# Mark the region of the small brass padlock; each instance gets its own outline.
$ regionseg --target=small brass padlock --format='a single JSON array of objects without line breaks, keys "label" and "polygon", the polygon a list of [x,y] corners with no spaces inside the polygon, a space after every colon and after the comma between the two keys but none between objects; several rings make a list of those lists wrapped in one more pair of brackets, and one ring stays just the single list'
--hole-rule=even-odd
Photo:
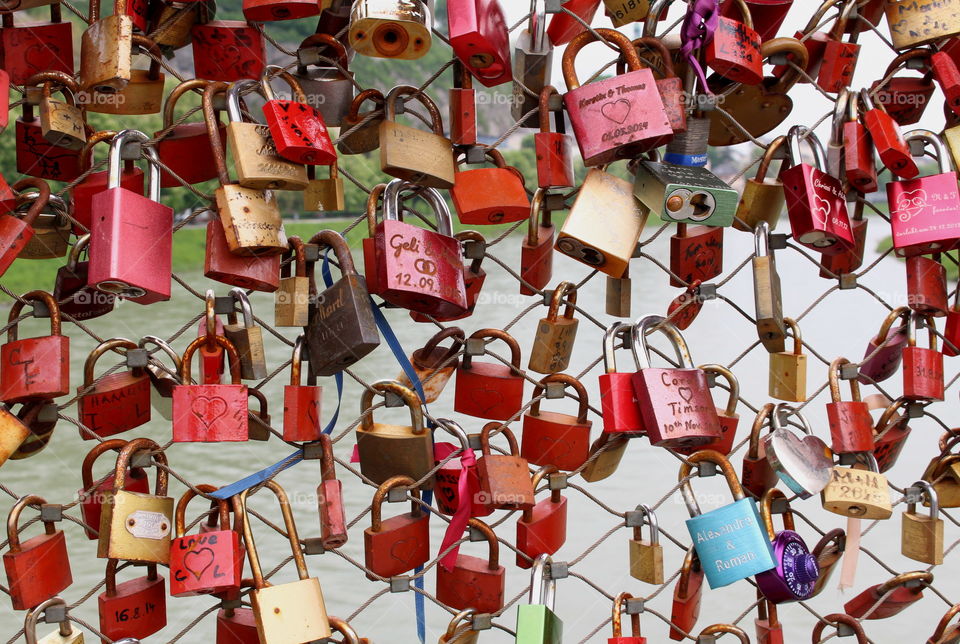
[{"label": "small brass padlock", "polygon": [[[908,507],[902,516],[901,531],[901,553],[911,559],[933,565],[943,564],[944,544],[944,521],[939,516],[939,505],[936,491],[930,483],[921,480],[914,483],[907,489]],[[912,492],[921,498],[925,497],[930,506],[929,516],[917,515],[915,498],[909,497]]]},{"label": "small brass padlock", "polygon": [[[633,520],[633,536],[629,541],[630,564],[630,573],[632,577],[650,584],[660,585],[664,583],[663,548],[659,543],[659,530],[656,516],[649,506],[641,504],[637,506],[634,512],[628,514],[628,523]],[[642,539],[640,532],[644,524],[649,525],[650,539]],[[639,521],[632,519],[629,515],[634,515]]]},{"label": "small brass padlock", "polygon": [[[544,374],[551,374],[564,371],[569,364],[579,322],[574,316],[577,297],[577,289],[573,283],[564,281],[559,284],[553,292],[547,316],[539,321],[530,356],[528,368],[533,371]],[[559,309],[566,296],[566,306],[563,316],[559,316]]]},{"label": "small brass padlock", "polygon": [[790,318],[784,318],[784,322],[792,331],[794,345],[792,352],[784,351],[770,354],[769,385],[769,395],[774,398],[791,402],[802,402],[806,401],[807,357],[802,351],[803,345],[799,327],[795,321]]}]

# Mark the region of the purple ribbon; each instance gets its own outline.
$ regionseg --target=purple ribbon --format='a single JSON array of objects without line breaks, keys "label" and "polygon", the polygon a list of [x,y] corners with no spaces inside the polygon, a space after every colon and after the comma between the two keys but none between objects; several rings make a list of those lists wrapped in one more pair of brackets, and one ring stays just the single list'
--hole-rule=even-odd
[{"label": "purple ribbon", "polygon": [[719,23],[719,0],[691,0],[681,30],[681,44],[680,53],[685,58],[695,71],[705,93],[710,94],[704,72],[694,51],[699,49],[712,40]]}]

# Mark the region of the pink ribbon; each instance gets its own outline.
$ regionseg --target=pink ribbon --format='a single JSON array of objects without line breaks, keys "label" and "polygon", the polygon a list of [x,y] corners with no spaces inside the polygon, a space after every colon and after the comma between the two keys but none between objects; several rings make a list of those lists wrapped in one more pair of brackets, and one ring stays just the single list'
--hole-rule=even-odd
[{"label": "pink ribbon", "polygon": [[[460,458],[461,471],[458,480],[458,495],[459,505],[448,526],[440,547],[440,552],[444,552],[449,547],[461,539],[471,518],[472,502],[469,480],[470,471],[477,463],[473,449],[465,449]],[[441,558],[440,563],[448,572],[453,570],[459,550],[459,544]],[[440,443],[435,446],[435,457],[438,462],[444,459],[459,448],[453,445]]]},{"label": "pink ribbon", "polygon": [[705,93],[710,94],[704,71],[694,53],[712,40],[719,23],[719,0],[693,0],[688,6],[688,10],[681,29],[681,43],[680,53],[695,71]]}]

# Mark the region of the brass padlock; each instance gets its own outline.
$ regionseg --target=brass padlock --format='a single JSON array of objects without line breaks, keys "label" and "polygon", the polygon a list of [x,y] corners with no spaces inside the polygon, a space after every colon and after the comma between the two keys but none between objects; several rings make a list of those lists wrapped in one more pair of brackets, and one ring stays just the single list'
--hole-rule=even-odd
[{"label": "brass padlock", "polygon": [[137,46],[142,54],[149,57],[149,69],[131,69],[129,83],[112,95],[99,95],[94,93],[85,104],[86,109],[92,112],[123,115],[139,115],[159,113],[163,105],[165,76],[161,71],[162,53],[157,42],[139,33],[132,36],[132,43]]},{"label": "brass padlock", "polygon": [[616,471],[623,457],[628,442],[626,435],[618,434],[602,433],[591,446],[588,460],[581,472],[581,476],[588,482],[594,482],[608,478]]},{"label": "brass padlock", "polygon": [[223,326],[224,335],[234,346],[239,354],[242,379],[259,380],[266,378],[267,374],[262,333],[262,329],[255,324],[252,307],[244,290],[237,288],[232,288],[229,295],[240,304],[242,318],[242,324],[238,323],[236,310],[230,312],[228,316],[228,323]]},{"label": "brass padlock", "polygon": [[475,609],[469,608],[458,612],[451,620],[446,631],[440,638],[438,644],[478,644],[480,631],[473,630],[473,618],[476,613]]},{"label": "brass padlock", "polygon": [[[63,72],[48,71],[36,74],[27,80],[27,85],[34,86],[42,83],[42,92],[39,107],[42,136],[49,144],[73,150],[81,150],[86,142],[86,124],[83,110],[77,106],[77,97],[79,93],[79,87],[73,79]],[[62,92],[67,101],[63,101],[52,99],[53,84],[58,86],[57,91]]]},{"label": "brass padlock", "polygon": [[830,480],[821,493],[821,498],[824,509],[843,516],[865,519],[888,519],[892,514],[892,506],[887,478],[879,473],[876,461],[871,452],[864,455],[870,469],[864,469],[863,463],[857,463],[852,467],[833,466],[830,475]]},{"label": "brass padlock", "polygon": [[760,221],[754,230],[755,240],[755,255],[752,259],[756,316],[756,328],[760,341],[770,354],[784,351],[786,331],[782,310],[780,278],[777,272],[774,254],[769,247],[769,224],[765,221]]},{"label": "brass padlock", "polygon": [[940,0],[915,0],[908,2],[893,0],[885,0],[884,9],[894,49],[902,50],[911,48],[960,35],[960,8],[953,3]]},{"label": "brass padlock", "polygon": [[325,179],[316,179],[316,169],[314,165],[308,165],[307,170],[308,183],[304,192],[304,209],[310,211],[343,211],[345,207],[345,195],[343,179],[339,175],[337,162],[329,166],[329,177]]},{"label": "brass padlock", "polygon": [[[26,644],[84,644],[84,637],[82,632],[77,628],[72,627],[67,616],[67,604],[61,597],[52,597],[32,608],[27,612],[24,623],[24,636]],[[36,627],[42,615],[44,622],[54,621],[45,614],[47,610],[55,606],[59,606],[65,619],[59,622],[59,629],[41,638],[36,634]]]},{"label": "brass padlock", "polygon": [[785,204],[785,195],[782,183],[776,175],[772,180],[767,178],[769,167],[786,142],[786,137],[780,135],[767,146],[755,176],[747,179],[734,217],[733,228],[747,232],[754,231],[759,223],[766,222],[770,230],[775,229]]},{"label": "brass padlock", "polygon": [[790,318],[784,318],[784,322],[791,330],[793,338],[793,351],[783,351],[769,354],[769,388],[768,392],[771,397],[790,402],[806,402],[807,356],[802,353],[803,345],[799,327],[795,321]]},{"label": "brass padlock", "polygon": [[[939,516],[939,504],[936,491],[930,483],[922,480],[914,483],[908,489],[908,508],[902,515],[901,532],[901,554],[913,560],[933,565],[943,564],[944,544],[944,521]],[[929,516],[917,514],[915,498],[909,499],[910,492],[914,492],[921,498],[925,497],[930,507]]]},{"label": "brass padlock", "polygon": [[100,19],[100,0],[89,0],[88,26],[81,39],[80,74],[80,89],[85,92],[111,94],[123,89],[128,83],[131,77],[133,21],[127,10],[127,0],[115,0],[113,14]]},{"label": "brass padlock", "polygon": [[632,284],[629,274],[629,265],[621,278],[617,278],[607,275],[606,277],[605,304],[605,310],[608,315],[619,317],[630,317],[631,313],[632,297]]},{"label": "brass padlock", "polygon": [[[411,86],[403,85],[393,88],[386,97],[385,120],[379,125],[380,157],[381,170],[391,176],[427,187],[446,189],[453,187],[455,180],[455,165],[451,141],[443,136],[442,117],[435,103],[426,94]],[[428,109],[433,132],[427,132],[408,126],[396,123],[397,101],[404,96],[414,97]]]},{"label": "brass padlock", "polygon": [[[574,317],[577,295],[576,284],[565,281],[559,284],[553,292],[547,316],[539,321],[530,355],[528,368],[542,374],[551,374],[564,371],[569,364],[579,323]],[[560,317],[559,310],[566,297],[566,306],[562,317]]]},{"label": "brass padlock", "polygon": [[[69,208],[61,197],[51,194],[45,205],[41,207],[40,212],[32,227],[34,234],[16,257],[24,259],[51,259],[64,257],[68,252],[71,233],[71,222],[68,216]],[[37,192],[22,191],[18,196],[15,214],[19,217],[24,217],[33,204],[41,195]]]},{"label": "brass padlock", "polygon": [[[306,327],[309,320],[310,288],[310,279],[307,274],[306,249],[301,239],[296,236],[289,236],[289,250],[283,258],[290,261],[282,265],[279,286],[275,294],[275,326],[290,327]],[[291,263],[296,267],[291,270]]]},{"label": "brass padlock", "polygon": [[[659,530],[657,520],[653,511],[649,506],[641,504],[637,506],[633,513],[640,522],[633,525],[633,536],[629,541],[630,573],[632,577],[650,584],[660,585],[664,583],[663,548],[659,543]],[[650,539],[643,539],[640,534],[643,524],[649,525]]]}]

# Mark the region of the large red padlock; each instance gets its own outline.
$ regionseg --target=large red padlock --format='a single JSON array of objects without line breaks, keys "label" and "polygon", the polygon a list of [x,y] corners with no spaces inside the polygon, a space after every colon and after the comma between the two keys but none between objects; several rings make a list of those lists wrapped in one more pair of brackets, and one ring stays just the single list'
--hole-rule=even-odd
[{"label": "large red padlock", "polygon": [[59,71],[72,76],[74,72],[74,60],[72,26],[71,21],[62,21],[61,3],[53,3],[49,5],[50,17],[49,22],[22,24],[18,26],[14,24],[15,11],[4,11],[0,36],[0,65],[9,75],[9,82],[15,85],[24,85],[29,78],[37,73],[45,71]]},{"label": "large red padlock", "polygon": [[[42,291],[31,291],[19,297],[12,305],[8,317],[7,342],[0,347],[0,399],[8,403],[22,402],[32,398],[50,399],[65,395],[70,392],[69,373],[69,338],[61,334],[60,312],[56,302],[49,293]],[[15,322],[20,316],[24,306],[27,302],[38,302],[45,307],[50,319],[51,335],[35,338],[18,339],[18,326]],[[38,315],[40,310],[35,306],[33,315]]]},{"label": "large red padlock", "polygon": [[259,79],[266,63],[265,41],[262,33],[258,27],[245,21],[235,20],[216,20],[201,24],[195,24],[191,29],[191,35],[195,75],[197,79],[216,81],[232,82],[243,79]]},{"label": "large red padlock", "polygon": [[677,233],[670,237],[670,286],[685,287],[697,281],[706,282],[723,272],[723,228],[701,225],[693,226],[683,223],[677,223]]},{"label": "large red padlock", "polygon": [[831,436],[831,448],[834,453],[868,452],[874,448],[873,424],[868,405],[860,399],[860,390],[858,380],[849,379],[852,400],[842,401],[839,381],[843,366],[851,363],[846,358],[838,357],[832,361],[829,367],[829,384],[832,402],[827,403],[826,408]]},{"label": "large red padlock", "polygon": [[[589,455],[592,421],[588,420],[589,402],[586,388],[575,377],[562,373],[554,373],[543,378],[535,387],[532,395],[533,403],[523,417],[523,429],[520,453],[528,462],[541,466],[552,465],[561,470],[574,471],[584,464]],[[546,411],[541,411],[539,397],[547,391],[552,383],[558,383],[564,387],[570,387],[575,391],[579,406],[577,415]]]},{"label": "large red padlock", "polygon": [[705,60],[707,65],[725,78],[748,85],[758,85],[763,79],[763,61],[760,51],[761,40],[759,34],[753,28],[753,21],[749,7],[743,0],[734,0],[733,4],[740,11],[739,21],[727,15],[720,15],[713,37],[706,45]]},{"label": "large red padlock", "polygon": [[931,257],[916,255],[906,258],[907,288],[907,295],[908,307],[920,314],[935,317],[942,317],[948,314],[948,308],[946,268],[941,262],[939,253]]},{"label": "large red padlock", "polygon": [[187,490],[179,500],[176,508],[175,519],[176,538],[170,543],[170,595],[176,597],[182,597],[227,592],[240,589],[243,564],[246,552],[241,547],[239,533],[230,528],[228,501],[222,499],[217,501],[219,521],[219,529],[203,531],[197,534],[186,535],[186,508],[189,502],[199,492],[208,493],[217,490],[212,486],[201,484]]},{"label": "large red padlock", "polygon": [[9,592],[14,610],[24,610],[32,608],[54,596],[71,585],[72,578],[64,531],[56,529],[52,521],[43,521],[44,533],[20,543],[18,522],[23,509],[29,505],[45,505],[47,500],[35,495],[21,497],[11,508],[7,522],[8,551],[2,556]]},{"label": "large red padlock", "polygon": [[322,394],[322,387],[316,385],[316,377],[308,373],[308,385],[301,385],[302,361],[302,354],[304,347],[304,337],[302,333],[295,342],[291,366],[290,384],[284,387],[283,439],[292,442],[306,442],[320,440],[322,433],[320,417]]},{"label": "large red padlock", "polygon": [[460,171],[458,163],[454,186],[449,191],[460,222],[466,225],[488,225],[520,221],[528,218],[530,211],[530,200],[526,192],[523,175],[516,168],[507,166],[502,154],[494,149],[486,150],[486,156],[497,166],[493,168],[480,168]]},{"label": "large red padlock", "polygon": [[779,478],[771,466],[765,454],[764,445],[761,441],[760,435],[765,424],[769,424],[769,432],[774,429],[770,419],[775,407],[773,403],[766,403],[758,412],[753,423],[749,440],[748,450],[743,459],[741,480],[743,488],[757,499],[761,499],[766,491],[777,486]]},{"label": "large red padlock", "polygon": [[716,407],[721,433],[720,438],[703,446],[680,448],[676,450],[679,454],[689,455],[698,450],[713,450],[725,456],[731,452],[739,422],[739,416],[736,412],[740,388],[736,376],[728,369],[718,364],[709,364],[698,367],[708,375],[708,381],[711,387],[717,386],[715,382],[718,376],[724,378],[727,382],[726,388],[729,393],[725,407]]},{"label": "large red padlock", "polygon": [[[520,368],[520,346],[512,336],[499,329],[481,329],[472,334],[468,340],[466,351],[457,370],[455,389],[454,410],[459,413],[492,420],[508,420],[517,414],[523,405],[523,390],[525,382],[523,372]],[[475,362],[474,357],[486,353],[485,343],[489,339],[498,339],[506,343],[510,351],[509,364],[498,361]]]},{"label": "large red padlock", "polygon": [[[92,202],[94,195],[107,189],[110,174],[109,169],[91,173],[70,189],[72,204],[73,232],[79,236],[92,228],[93,210]],[[124,166],[121,173],[120,186],[127,190],[142,195],[144,190],[144,178],[142,170],[135,167],[132,159],[124,160]],[[93,166],[93,149],[96,144],[103,141],[109,142],[118,133],[110,130],[96,132],[88,136],[87,141],[80,155],[80,169],[85,172]]]},{"label": "large red padlock", "polygon": [[[113,488],[113,471],[107,476],[95,482],[93,478],[92,468],[94,463],[99,456],[111,450],[119,451],[128,442],[121,439],[109,439],[96,444],[85,457],[82,465],[81,472],[83,488],[78,494],[81,501],[81,511],[86,535],[89,540],[98,540],[98,533],[102,511],[102,500]],[[143,469],[139,468],[129,467],[125,473],[123,490],[145,494],[149,494],[149,481]]]},{"label": "large red padlock", "polygon": [[[309,104],[300,83],[292,74],[273,65],[267,65],[264,70],[260,80],[263,93],[267,100],[262,108],[266,123],[279,155],[295,163],[315,165],[331,165],[337,161],[337,153],[330,138],[327,127],[319,110]],[[271,74],[284,80],[291,88],[292,100],[280,100],[275,97],[270,85]]]},{"label": "large red padlock", "polygon": [[503,8],[498,0],[448,0],[447,10],[449,43],[454,53],[466,69],[486,87],[493,87],[511,81],[513,77],[511,60],[510,37]]},{"label": "large red padlock", "polygon": [[323,452],[321,460],[321,481],[317,488],[317,498],[321,530],[321,541],[324,549],[332,549],[339,548],[347,542],[348,536],[342,492],[342,483],[336,478],[334,457],[332,447],[332,440],[328,434],[321,434],[319,440]]},{"label": "large red padlock", "polygon": [[116,582],[118,560],[110,559],[107,564],[105,576],[106,590],[98,596],[99,622],[99,631],[108,638],[115,641],[127,637],[142,639],[155,634],[167,625],[165,579],[157,571],[157,563],[148,563],[148,575],[118,584]]},{"label": "large red padlock", "polygon": [[46,182],[37,178],[24,178],[14,184],[13,190],[19,192],[30,187],[38,189],[38,195],[33,201],[26,215],[20,218],[11,210],[0,214],[0,275],[3,275],[27,244],[35,235],[33,227],[50,196],[50,189]]},{"label": "large red padlock", "polygon": [[912,429],[909,425],[909,415],[897,413],[901,409],[906,409],[910,403],[905,398],[898,398],[891,403],[880,416],[873,431],[873,445],[872,450],[878,466],[878,471],[882,473],[888,471],[896,462],[910,434]]},{"label": "large red padlock", "polygon": [[437,589],[436,596],[438,601],[455,609],[473,608],[480,613],[495,613],[504,607],[505,580],[506,570],[499,562],[499,545],[496,535],[490,527],[478,519],[470,518],[469,523],[471,530],[476,530],[487,541],[489,550],[487,559],[459,553],[450,569],[443,565],[437,566]]},{"label": "large red padlock", "polygon": [[[469,444],[469,439],[466,433],[458,423],[448,419],[437,419],[438,425],[446,431],[457,437],[460,444],[459,448],[451,443],[435,443],[435,457],[438,467],[435,474],[435,485],[434,492],[438,510],[445,515],[454,515],[463,503],[470,503],[469,517],[480,517],[492,514],[494,508],[484,502],[481,492],[480,480],[475,460],[472,465],[464,465],[464,457],[447,458],[460,449],[465,454],[473,451]],[[466,497],[461,496],[459,488],[460,479],[463,474],[464,467],[466,467]]]},{"label": "large red padlock", "polygon": [[[170,171],[161,169],[161,187],[180,187],[183,181],[191,185],[218,177],[213,145],[209,137],[206,122],[179,123],[175,126],[175,108],[178,100],[191,90],[198,90],[202,93],[209,81],[201,79],[188,79],[172,89],[166,99],[163,111],[163,129],[153,134],[157,140],[156,149],[159,159]],[[226,135],[225,125],[219,120],[219,111],[214,111],[217,118],[217,127],[220,131],[219,142],[222,150]]]},{"label": "large red padlock", "polygon": [[568,43],[578,35],[588,30],[586,25],[590,25],[601,3],[601,0],[566,0],[560,4],[561,10],[553,15],[547,28],[547,36],[554,47],[559,47]]},{"label": "large red padlock", "polygon": [[[877,335],[872,338],[868,344],[859,368],[860,373],[859,382],[863,384],[879,383],[891,377],[899,368],[902,360],[903,350],[908,341],[908,325],[911,312],[908,307],[899,307],[890,311],[884,320]],[[899,319],[899,324],[894,326]]]},{"label": "large red padlock", "polygon": [[[574,176],[572,150],[572,142],[565,130],[565,121],[560,94],[555,87],[548,85],[541,92],[539,102],[539,121],[540,131],[534,134],[534,143],[537,166],[538,184],[539,188],[564,187],[572,187],[574,183]],[[555,132],[550,130],[550,104],[553,95],[557,96],[559,107],[554,113]]]},{"label": "large red padlock", "polygon": [[87,358],[84,365],[84,382],[78,389],[78,412],[80,423],[80,437],[86,440],[109,436],[129,430],[149,422],[151,415],[151,381],[143,368],[137,368],[109,373],[95,380],[94,371],[97,360],[109,351],[138,349],[138,344],[122,338],[113,338],[100,343]]},{"label": "large red padlock", "polygon": [[279,288],[281,263],[281,255],[240,256],[230,252],[220,217],[215,215],[208,221],[206,229],[206,250],[204,264],[204,276],[221,283],[246,289],[267,292],[274,292]]},{"label": "large red padlock", "polygon": [[173,442],[199,442],[248,441],[248,401],[247,386],[241,383],[239,356],[233,344],[223,336],[213,336],[213,341],[225,351],[229,360],[232,384],[191,384],[191,361],[195,351],[207,342],[206,337],[196,339],[185,349],[181,359],[180,378],[182,384],[175,387],[173,395]]},{"label": "large red padlock", "polygon": [[[551,555],[557,552],[566,541],[567,527],[567,499],[561,495],[561,488],[550,486],[550,497],[536,503],[532,508],[524,510],[521,518],[517,520],[516,557],[516,566],[527,570],[541,554]],[[556,467],[548,465],[539,469],[533,476],[532,483],[534,489],[546,479],[550,483],[549,475],[558,471]]]},{"label": "large red padlock", "polygon": [[851,13],[857,8],[855,3],[847,3],[841,10],[830,33],[823,52],[823,60],[818,73],[816,84],[827,93],[837,93],[850,86],[855,71],[857,59],[860,51],[860,45],[856,43],[858,32],[851,34],[849,42],[844,40],[844,34],[848,31],[847,26]]},{"label": "large red padlock", "polygon": [[[369,570],[368,577],[375,579],[374,575],[388,579],[405,573],[425,563],[430,557],[429,540],[429,514],[423,511],[419,502],[420,494],[414,480],[406,476],[393,476],[378,487],[373,499],[371,513],[371,526],[364,530],[365,567]],[[382,521],[382,504],[391,489],[407,487],[414,497],[411,512]]]},{"label": "large red padlock", "polygon": [[844,605],[844,611],[850,616],[857,619],[882,619],[896,615],[923,597],[923,589],[933,581],[933,574],[925,571],[917,571],[899,574],[886,582],[874,585],[863,591]]},{"label": "large red padlock", "polygon": [[607,644],[647,644],[647,638],[641,637],[640,620],[640,613],[634,613],[630,614],[631,622],[631,628],[632,636],[627,636],[623,635],[622,615],[622,608],[634,597],[630,594],[625,592],[619,594],[614,600],[612,618],[612,628],[613,636],[607,639]]},{"label": "large red padlock", "polygon": [[917,176],[919,172],[917,165],[912,158],[910,149],[899,129],[899,125],[885,110],[882,104],[874,104],[869,92],[865,89],[860,92],[861,101],[865,110],[863,116],[865,125],[871,136],[880,159],[884,166],[894,174],[905,179],[910,179]]},{"label": "large red padlock", "polygon": [[673,136],[674,132],[671,126],[651,70],[643,67],[638,54],[628,38],[615,30],[601,28],[594,31],[618,48],[627,63],[628,73],[580,86],[574,66],[577,54],[586,45],[598,39],[594,32],[585,32],[576,37],[565,49],[562,62],[564,77],[568,90],[563,98],[585,166],[596,166],[624,158],[634,158],[647,151],[665,145]]},{"label": "large red padlock", "polygon": [[639,407],[633,387],[632,380],[633,372],[617,372],[615,356],[616,342],[622,338],[622,348],[632,347],[633,337],[631,325],[621,322],[614,322],[605,332],[603,345],[604,373],[599,376],[599,383],[603,421],[603,432],[611,434],[642,435],[645,431]]},{"label": "large red padlock", "polygon": [[699,558],[696,553],[695,548],[691,547],[687,552],[681,568],[681,572],[674,590],[670,621],[671,625],[669,636],[671,640],[680,641],[684,640],[693,629],[699,617],[704,573]]},{"label": "large red padlock", "polygon": [[[937,349],[936,327],[933,317],[923,316],[914,312],[911,315],[908,327],[908,344],[903,350],[903,397],[911,401],[927,402],[932,401],[940,401],[944,399],[944,386],[943,355]],[[926,348],[916,346],[917,324],[919,318],[923,318],[929,330],[930,346]]]},{"label": "large red padlock", "polygon": [[520,270],[520,295],[532,295],[541,290],[550,282],[553,272],[553,255],[555,228],[552,224],[550,212],[547,205],[547,194],[545,188],[538,188],[532,199],[526,235],[521,245]]},{"label": "large red padlock", "polygon": [[313,0],[244,0],[242,6],[244,16],[248,21],[255,22],[282,21],[303,18],[318,15],[322,5]]},{"label": "large red padlock", "polygon": [[429,315],[411,310],[410,316],[414,321],[428,323],[435,322],[445,322],[463,319],[473,315],[486,278],[486,273],[481,265],[486,253],[486,240],[478,231],[466,230],[456,234],[455,238],[461,244],[463,255],[463,267],[462,271],[467,305],[466,309],[461,313],[449,315]]}]

